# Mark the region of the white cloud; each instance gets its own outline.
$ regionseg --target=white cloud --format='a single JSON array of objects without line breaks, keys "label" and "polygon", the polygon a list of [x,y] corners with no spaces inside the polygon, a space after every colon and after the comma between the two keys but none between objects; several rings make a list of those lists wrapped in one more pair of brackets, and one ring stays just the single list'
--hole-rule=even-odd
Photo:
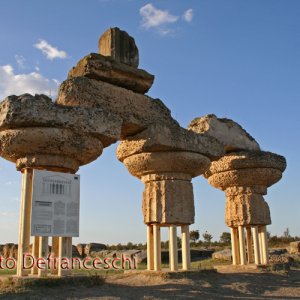
[{"label": "white cloud", "polygon": [[185,11],[182,17],[186,22],[191,22],[193,18],[194,14],[193,9],[189,9]]},{"label": "white cloud", "polygon": [[25,67],[25,63],[26,59],[21,55],[15,55],[15,57],[17,64],[20,69],[24,69]]},{"label": "white cloud", "polygon": [[67,57],[67,53],[65,51],[61,50],[59,50],[55,47],[51,45],[45,40],[40,40],[39,42],[34,45],[34,47],[42,51],[42,52],[46,57],[48,59],[52,60],[56,58],[60,58],[63,59]]},{"label": "white cloud", "polygon": [[[170,28],[171,24],[178,22],[181,18],[179,16],[173,15],[167,10],[162,10],[155,7],[152,3],[149,3],[140,8],[139,13],[142,18],[141,25],[144,29],[155,29],[160,35],[164,36],[174,32],[174,30]],[[189,9],[184,12],[181,19],[187,22],[191,22],[193,18],[193,9]]]},{"label": "white cloud", "polygon": [[15,74],[12,65],[5,65],[0,67],[0,100],[8,96],[13,94],[18,95],[26,93],[35,94],[35,93],[40,94],[52,95],[56,94],[59,85],[58,81],[49,79],[37,72],[33,72],[26,74]]},{"label": "white cloud", "polygon": [[148,29],[152,27],[157,27],[168,24],[176,22],[178,20],[178,16],[175,16],[171,14],[166,10],[161,10],[156,8],[150,3],[149,3],[144,6],[140,8],[140,14],[142,17],[142,27]]}]

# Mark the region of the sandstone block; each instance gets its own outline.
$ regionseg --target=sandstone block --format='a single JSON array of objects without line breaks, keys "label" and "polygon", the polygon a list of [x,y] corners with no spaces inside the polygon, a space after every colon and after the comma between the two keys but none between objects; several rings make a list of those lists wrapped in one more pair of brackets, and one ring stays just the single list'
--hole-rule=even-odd
[{"label": "sandstone block", "polygon": [[190,224],[194,223],[194,217],[195,213],[194,206],[194,200],[192,183],[188,180],[158,180],[154,181],[149,181],[145,182],[145,189],[143,195],[143,203],[142,210],[143,208],[144,221],[146,224],[151,223],[160,223],[161,225],[182,224]]},{"label": "sandstone block", "polygon": [[208,178],[212,174],[225,171],[234,170],[244,169],[259,168],[269,168],[276,169],[282,172],[286,169],[286,161],[284,157],[280,155],[274,153],[262,151],[240,151],[238,152],[233,152],[226,154],[222,157],[212,163],[210,168],[206,175]]},{"label": "sandstone block", "polygon": [[255,193],[244,193],[236,195],[230,195],[227,191],[226,196],[225,221],[228,227],[246,226],[249,225],[253,226],[258,225],[267,225],[271,224],[271,220],[269,206],[265,201],[262,195]]},{"label": "sandstone block", "polygon": [[135,154],[147,152],[155,152],[178,151],[186,151],[198,153],[213,159],[218,158],[225,153],[222,146],[215,138],[194,133],[183,128],[175,124],[170,124],[156,123],[150,125],[147,129],[133,136],[127,137],[127,139],[121,142],[117,149],[117,158],[122,161],[127,157]]},{"label": "sandstone block", "polygon": [[109,28],[106,32],[104,32],[101,36],[99,40],[99,53],[105,56],[110,56],[115,60],[122,63],[127,64],[134,67],[138,67],[139,61],[139,54],[137,46],[136,46],[134,38],[130,36],[127,32],[121,30],[117,27],[113,28]]},{"label": "sandstone block", "polygon": [[294,241],[296,242],[292,242],[290,243],[289,252],[291,254],[296,254],[300,255],[300,241]]},{"label": "sandstone block", "polygon": [[212,258],[215,259],[230,261],[232,260],[232,253],[231,249],[226,249],[219,251],[215,252],[212,254]]},{"label": "sandstone block", "polygon": [[160,122],[164,122],[168,124],[178,123],[172,119],[170,111],[159,99],[153,99],[147,96],[132,92],[132,91],[103,82],[83,77],[75,77],[62,82],[56,102],[61,105],[68,106],[74,106],[98,108],[111,112],[112,114],[116,114],[123,119],[121,137],[124,138],[127,136],[135,134],[143,130],[152,123]]},{"label": "sandstone block", "polygon": [[[216,173],[208,177],[208,182],[213,186],[222,190],[226,189],[227,187],[240,186],[261,186],[268,187],[272,185],[280,180],[282,176],[282,172],[280,170],[271,168],[252,168],[250,169],[242,169],[227,171]],[[207,177],[207,172],[205,176]]]},{"label": "sandstone block", "polygon": [[[68,165],[71,158],[77,168],[94,160],[101,155],[103,147],[99,139],[66,129],[42,127],[25,127],[20,129],[11,129],[0,131],[0,155],[4,158],[10,161],[15,162],[20,159],[31,157],[35,158],[39,161],[39,155],[46,157],[45,164],[50,164],[51,162],[47,156],[54,156],[56,159],[61,158],[60,163],[64,164],[64,160]],[[36,161],[32,159],[34,163]]]},{"label": "sandstone block", "polygon": [[206,157],[200,154],[191,152],[182,152],[179,151],[175,152],[164,152],[142,153],[130,156],[125,158],[123,162],[130,173],[134,176],[140,178],[145,175],[151,174],[172,173],[181,173],[190,175],[191,177],[195,177],[200,175],[208,168],[210,164],[210,160]]},{"label": "sandstone block", "polygon": [[226,152],[242,150],[248,150],[252,151],[256,150],[260,150],[259,144],[255,140],[252,136],[248,133],[237,123],[232,120],[224,118],[217,118],[214,114],[210,114],[193,120],[188,127],[189,130],[206,135],[211,136],[219,140],[223,145]]},{"label": "sandstone block", "polygon": [[12,129],[28,127],[66,128],[78,132],[96,137],[100,139],[105,147],[115,142],[120,138],[122,119],[118,116],[109,111],[99,108],[77,107],[68,107],[55,104],[50,98],[44,95],[36,95],[34,96],[27,94],[19,96],[10,96],[0,103],[0,130]]},{"label": "sandstone block", "polygon": [[79,61],[75,67],[73,67],[68,76],[69,78],[74,77],[78,77],[82,76],[97,80],[103,81],[121,87],[131,90],[135,92],[144,94],[144,93],[148,92],[152,85],[155,77],[144,70],[135,68],[128,65],[122,64],[114,60],[110,57],[106,57],[99,54],[91,53]]}]

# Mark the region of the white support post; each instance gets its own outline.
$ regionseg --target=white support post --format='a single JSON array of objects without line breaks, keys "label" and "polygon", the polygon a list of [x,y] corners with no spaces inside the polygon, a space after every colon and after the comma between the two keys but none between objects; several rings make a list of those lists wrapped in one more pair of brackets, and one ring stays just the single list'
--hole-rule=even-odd
[{"label": "white support post", "polygon": [[153,232],[153,226],[149,224],[147,226],[147,270],[153,270],[154,268],[154,249]]},{"label": "white support post", "polygon": [[169,256],[170,270],[173,271],[177,271],[178,269],[178,258],[177,239],[177,229],[176,225],[171,225],[169,228]]},{"label": "white support post", "polygon": [[242,226],[238,226],[239,238],[240,257],[240,263],[241,265],[245,265],[246,263],[246,257],[245,240],[244,227]]},{"label": "white support post", "polygon": [[19,234],[18,251],[17,274],[17,276],[24,276],[28,275],[28,271],[23,268],[23,256],[25,253],[29,253],[30,235],[31,217],[32,195],[32,169],[25,168],[24,172],[22,175],[22,190],[21,194],[20,215]]},{"label": "white support post", "polygon": [[262,264],[261,263],[260,248],[259,243],[259,239],[258,228],[259,227],[255,226],[253,228],[253,236],[254,252],[254,261],[256,265]]},{"label": "white support post", "polygon": [[266,226],[262,226],[261,229],[262,248],[264,260],[263,259],[263,264],[267,265],[269,263],[268,252],[268,246],[267,235]]},{"label": "white support post", "polygon": [[263,243],[261,226],[259,226],[258,229],[259,245],[260,252],[261,264],[265,264],[265,253],[263,247]]},{"label": "white support post", "polygon": [[[33,240],[32,251],[32,256],[33,256],[35,260],[36,262],[36,260],[39,256],[39,245],[40,237],[38,236],[34,236]],[[35,263],[33,267],[31,270],[31,274],[33,275],[37,275],[38,273],[38,269]]]},{"label": "white support post", "polygon": [[58,274],[58,270],[59,254],[59,237],[55,236],[53,236],[52,239],[52,252],[51,250],[52,255],[51,272],[52,275],[56,275]]},{"label": "white support post", "polygon": [[159,224],[153,224],[153,228],[154,244],[154,270],[156,271],[161,270],[161,243],[160,228]]},{"label": "white support post", "polygon": [[237,248],[235,234],[235,230],[234,228],[230,228],[231,230],[231,240],[232,256],[232,261],[233,265],[237,265],[238,263],[237,255],[236,250]]},{"label": "white support post", "polygon": [[190,268],[190,242],[189,229],[189,225],[183,225],[182,227],[181,225],[182,237],[182,269],[185,270],[189,270]]},{"label": "white support post", "polygon": [[[58,275],[59,277],[66,276],[70,273],[69,270],[64,267],[64,260],[67,259],[68,259],[68,238],[66,237],[59,237],[59,250],[58,269]],[[63,269],[62,267],[63,265]]]},{"label": "white support post", "polygon": [[38,276],[41,277],[46,277],[47,275],[48,269],[47,264],[48,266],[47,259],[49,253],[48,238],[48,237],[41,236],[39,240],[39,259],[44,257],[45,263],[44,265],[40,265],[40,267],[38,270]]},{"label": "white support post", "polygon": [[246,234],[247,243],[248,263],[250,264],[254,262],[253,255],[253,249],[252,238],[251,227],[246,227],[246,232],[247,236]]}]

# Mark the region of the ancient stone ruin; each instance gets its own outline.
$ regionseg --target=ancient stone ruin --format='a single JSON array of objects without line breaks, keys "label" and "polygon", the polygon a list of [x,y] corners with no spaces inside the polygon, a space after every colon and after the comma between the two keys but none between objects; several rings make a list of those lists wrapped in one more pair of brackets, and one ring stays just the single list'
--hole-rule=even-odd
[{"label": "ancient stone ruin", "polygon": [[[32,182],[32,169],[39,169],[71,173],[76,173],[80,166],[87,164],[97,159],[105,148],[118,141],[117,156],[131,174],[141,180],[145,185],[142,208],[145,223],[147,227],[147,258],[148,270],[161,270],[161,254],[160,231],[161,227],[169,227],[170,263],[170,270],[178,271],[177,227],[181,227],[183,270],[190,269],[189,225],[194,223],[195,214],[192,178],[203,174],[214,187],[224,190],[226,195],[226,224],[231,228],[232,236],[233,264],[268,264],[268,256],[266,227],[271,221],[269,208],[263,197],[267,192],[267,188],[279,180],[286,166],[285,159],[281,156],[268,152],[261,151],[256,141],[240,126],[232,120],[220,119],[212,114],[192,121],[188,129],[183,128],[171,117],[171,113],[161,100],[151,98],[145,94],[153,84],[154,76],[144,70],[138,69],[139,53],[134,39],[125,32],[117,28],[110,28],[99,39],[99,54],[92,53],[83,58],[69,73],[68,77],[61,85],[55,103],[45,95],[33,95],[10,96],[0,103],[0,156],[16,164],[17,170],[23,172],[18,259],[29,250],[30,236]],[[72,237],[52,237],[52,254],[59,259],[72,256]],[[31,251],[35,257],[48,257],[48,237],[35,236]],[[31,269],[32,274],[47,276],[47,270]],[[17,275],[23,276],[29,273],[18,263]],[[69,273],[59,268],[57,274],[61,276]]]}]

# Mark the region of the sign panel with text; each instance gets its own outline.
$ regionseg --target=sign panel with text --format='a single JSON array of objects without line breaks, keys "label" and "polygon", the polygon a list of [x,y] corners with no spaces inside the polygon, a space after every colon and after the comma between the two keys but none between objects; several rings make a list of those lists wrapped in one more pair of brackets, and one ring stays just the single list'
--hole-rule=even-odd
[{"label": "sign panel with text", "polygon": [[80,193],[80,175],[38,170],[34,170],[33,177],[32,206],[31,235],[34,236],[52,236],[75,237],[79,237],[79,215]]}]

